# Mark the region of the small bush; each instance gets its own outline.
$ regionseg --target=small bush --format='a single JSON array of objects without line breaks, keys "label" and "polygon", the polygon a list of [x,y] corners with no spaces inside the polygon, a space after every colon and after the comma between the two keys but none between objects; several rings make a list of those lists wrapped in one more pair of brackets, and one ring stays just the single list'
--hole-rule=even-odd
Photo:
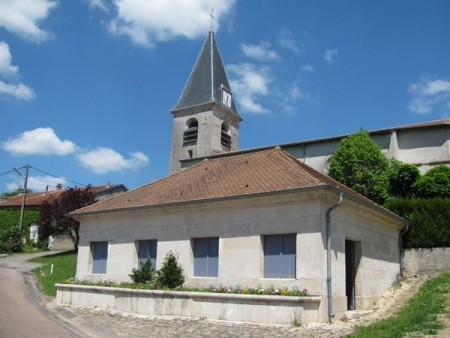
[{"label": "small bush", "polygon": [[136,283],[150,283],[153,279],[155,275],[155,270],[152,266],[151,259],[147,257],[147,260],[141,264],[139,268],[137,269],[133,269],[131,274],[129,275],[133,282]]},{"label": "small bush", "polygon": [[178,263],[177,257],[175,255],[171,250],[166,255],[161,269],[156,272],[157,277],[156,278],[156,282],[160,287],[165,288],[173,289],[183,285],[185,280],[183,270],[181,266]]},{"label": "small bush", "polygon": [[24,242],[18,227],[13,227],[6,230],[1,234],[0,239],[0,253],[15,253],[23,251]]}]

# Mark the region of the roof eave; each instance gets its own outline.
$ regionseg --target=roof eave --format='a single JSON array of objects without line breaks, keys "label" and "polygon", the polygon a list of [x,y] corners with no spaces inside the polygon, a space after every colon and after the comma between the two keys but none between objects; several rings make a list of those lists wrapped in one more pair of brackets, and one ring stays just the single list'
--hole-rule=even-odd
[{"label": "roof eave", "polygon": [[[323,185],[311,186],[263,192],[228,196],[224,196],[212,198],[199,199],[177,202],[161,203],[157,204],[118,208],[102,210],[79,212],[73,212],[64,216],[66,216],[75,218],[89,216],[125,212],[169,207],[184,206],[201,203],[206,203],[237,200],[248,198],[264,197],[269,196],[311,191],[320,190],[328,190],[337,194],[342,190],[337,186],[326,184]],[[391,217],[402,223],[407,224],[406,220],[385,208],[375,203],[344,191],[344,197],[361,204],[369,208],[380,212],[386,216]]]}]

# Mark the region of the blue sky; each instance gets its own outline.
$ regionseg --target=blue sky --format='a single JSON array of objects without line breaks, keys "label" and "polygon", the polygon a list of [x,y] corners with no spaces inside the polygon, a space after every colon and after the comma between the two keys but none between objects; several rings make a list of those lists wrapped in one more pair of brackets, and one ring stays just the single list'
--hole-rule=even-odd
[{"label": "blue sky", "polygon": [[216,0],[0,0],[0,192],[10,191],[22,185],[24,179],[14,171],[30,164],[28,187],[35,191],[54,188],[58,182],[66,187],[82,184],[124,183],[130,189],[168,175],[172,124],[170,109],[176,105],[211,25],[209,10],[215,8],[213,26],[239,113],[244,118],[240,126],[240,149],[353,133],[361,127],[372,130],[450,117],[450,1],[380,0],[376,1]]}]

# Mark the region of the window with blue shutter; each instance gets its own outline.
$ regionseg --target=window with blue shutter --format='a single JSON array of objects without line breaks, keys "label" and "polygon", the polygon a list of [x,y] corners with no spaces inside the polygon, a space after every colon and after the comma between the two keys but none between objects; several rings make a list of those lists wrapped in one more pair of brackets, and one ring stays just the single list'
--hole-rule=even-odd
[{"label": "window with blue shutter", "polygon": [[139,267],[149,258],[150,258],[152,266],[152,267],[156,269],[156,261],[157,245],[157,241],[155,240],[142,240],[138,242],[138,253]]},{"label": "window with blue shutter", "polygon": [[282,235],[268,235],[264,236],[264,278],[295,278],[296,276],[295,272],[296,258],[296,234],[284,234]]},{"label": "window with blue shutter", "polygon": [[194,239],[194,276],[203,277],[218,277],[218,261],[219,237],[214,237],[212,238],[202,238]]},{"label": "window with blue shutter", "polygon": [[103,241],[101,242],[95,242],[91,243],[92,249],[93,260],[93,264],[92,273],[95,274],[106,274],[107,261],[108,253],[108,243],[107,241]]}]

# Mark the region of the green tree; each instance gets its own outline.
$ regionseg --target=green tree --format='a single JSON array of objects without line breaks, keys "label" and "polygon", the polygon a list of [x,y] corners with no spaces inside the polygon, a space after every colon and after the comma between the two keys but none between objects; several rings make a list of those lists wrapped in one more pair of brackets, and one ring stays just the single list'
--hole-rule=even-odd
[{"label": "green tree", "polygon": [[155,270],[152,265],[150,257],[148,257],[146,261],[142,262],[138,269],[133,268],[132,273],[128,276],[131,278],[134,283],[150,283],[153,279],[155,275]]},{"label": "green tree", "polygon": [[[23,189],[19,188],[16,189],[10,192],[4,192],[0,194],[0,198],[5,198],[9,197],[16,196],[23,192]],[[27,193],[31,193],[32,191],[31,189],[27,189]]]},{"label": "green tree", "polygon": [[389,191],[392,196],[398,198],[411,198],[414,194],[414,190],[413,186],[416,182],[421,176],[419,169],[415,166],[411,164],[407,164],[396,160],[391,160],[391,174],[389,178]]},{"label": "green tree", "polygon": [[181,266],[178,263],[177,257],[175,255],[171,250],[166,255],[161,269],[156,272],[157,276],[156,279],[156,283],[162,287],[165,288],[173,289],[182,285],[185,280],[183,270]]},{"label": "green tree", "polygon": [[361,128],[359,132],[352,134],[341,140],[337,149],[331,158],[329,173],[331,177],[379,204],[383,204],[388,198],[389,172],[390,174],[389,162],[385,155],[381,152],[381,148],[372,140],[368,132]]},{"label": "green tree", "polygon": [[83,189],[75,188],[70,188],[65,191],[57,198],[53,198],[43,203],[41,209],[41,217],[39,223],[39,235],[40,239],[44,240],[51,236],[60,235],[64,234],[70,236],[74,245],[74,249],[78,251],[79,233],[79,222],[70,217],[65,216],[70,212],[94,203],[95,201],[95,197],[89,185],[88,187]]},{"label": "green tree", "polygon": [[421,177],[417,180],[413,186],[415,192],[415,196],[419,198],[434,198],[438,197],[445,198],[450,198],[450,167],[443,165],[432,168]]}]

